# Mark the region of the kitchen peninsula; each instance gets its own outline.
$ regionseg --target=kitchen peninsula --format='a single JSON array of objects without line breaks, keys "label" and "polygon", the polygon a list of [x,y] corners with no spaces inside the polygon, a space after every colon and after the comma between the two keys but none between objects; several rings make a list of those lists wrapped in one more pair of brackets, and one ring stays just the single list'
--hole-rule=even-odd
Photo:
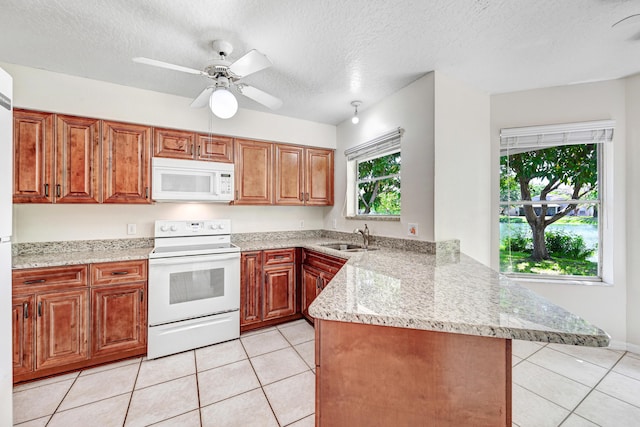
[{"label": "kitchen peninsula", "polygon": [[404,251],[385,250],[363,253],[352,257],[311,305],[309,312],[316,320],[316,426],[341,426],[356,425],[511,426],[511,340],[516,339],[589,346],[608,346],[609,338],[605,332],[463,254],[422,254]]}]

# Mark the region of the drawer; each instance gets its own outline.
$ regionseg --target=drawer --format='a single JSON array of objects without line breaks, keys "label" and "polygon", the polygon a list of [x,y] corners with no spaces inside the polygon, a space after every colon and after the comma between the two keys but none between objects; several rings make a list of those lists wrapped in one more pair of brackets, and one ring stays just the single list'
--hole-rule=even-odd
[{"label": "drawer", "polygon": [[273,265],[291,263],[295,262],[295,248],[290,248],[288,249],[266,250],[263,251],[264,255],[263,262],[265,266],[269,265]]},{"label": "drawer", "polygon": [[147,281],[147,260],[136,260],[130,261],[111,262],[90,264],[91,275],[91,282],[92,286],[107,285],[143,281]]},{"label": "drawer", "polygon": [[27,293],[65,289],[76,287],[86,287],[88,284],[88,266],[84,264],[80,265],[27,269],[12,270],[12,281],[14,293]]},{"label": "drawer", "polygon": [[334,257],[317,252],[308,250],[305,250],[303,264],[313,266],[331,275],[335,275],[347,261],[344,259]]}]

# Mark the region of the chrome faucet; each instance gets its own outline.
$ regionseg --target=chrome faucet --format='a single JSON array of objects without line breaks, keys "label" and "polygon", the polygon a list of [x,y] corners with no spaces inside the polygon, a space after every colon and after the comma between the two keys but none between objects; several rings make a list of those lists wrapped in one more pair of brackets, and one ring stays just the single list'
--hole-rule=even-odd
[{"label": "chrome faucet", "polygon": [[359,229],[358,228],[354,229],[354,233],[361,233],[363,237],[363,247],[364,249],[368,249],[369,244],[370,240],[370,235],[369,230],[366,223],[365,222],[364,228],[363,230]]}]

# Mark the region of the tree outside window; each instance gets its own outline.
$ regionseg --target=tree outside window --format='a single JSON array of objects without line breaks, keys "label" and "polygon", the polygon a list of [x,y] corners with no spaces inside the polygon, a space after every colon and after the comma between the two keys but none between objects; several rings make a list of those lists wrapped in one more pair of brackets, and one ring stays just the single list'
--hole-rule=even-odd
[{"label": "tree outside window", "polygon": [[598,220],[600,209],[598,162],[600,151],[597,144],[575,144],[533,149],[520,149],[501,157],[500,166],[500,267],[502,272],[560,276],[600,276],[599,255],[600,232]]},{"label": "tree outside window", "polygon": [[400,215],[401,211],[401,195],[400,176],[401,156],[400,151],[371,159],[357,162],[357,201],[358,205],[357,210],[358,215]]}]

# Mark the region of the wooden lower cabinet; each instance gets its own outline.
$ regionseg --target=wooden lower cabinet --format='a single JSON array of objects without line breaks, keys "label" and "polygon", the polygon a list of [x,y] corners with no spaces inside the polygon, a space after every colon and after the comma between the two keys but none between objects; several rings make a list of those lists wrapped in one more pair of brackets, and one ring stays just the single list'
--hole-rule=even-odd
[{"label": "wooden lower cabinet", "polygon": [[72,291],[48,293],[36,296],[37,317],[36,324],[36,370],[56,367],[86,360],[88,356],[88,290],[73,290]]},{"label": "wooden lower cabinet", "polygon": [[12,271],[13,304],[12,317],[13,365],[14,383],[25,381],[146,353],[147,319],[146,297],[147,275],[147,260],[16,270]]},{"label": "wooden lower cabinet", "polygon": [[34,335],[34,306],[35,297],[32,295],[14,296],[12,300],[12,330],[13,370],[14,374],[26,374],[32,372],[34,368],[33,362],[34,352],[34,343],[33,339]]},{"label": "wooden lower cabinet", "polygon": [[92,357],[107,355],[129,350],[139,349],[142,353],[146,352],[146,337],[147,333],[145,289],[145,283],[128,284],[96,287],[91,289],[92,317],[92,344],[91,353]]},{"label": "wooden lower cabinet", "polygon": [[344,264],[347,260],[334,257],[314,251],[303,249],[302,278],[302,285],[301,283],[302,292],[301,301],[302,305],[301,309],[302,313],[308,320],[313,321],[313,317],[309,315],[308,308],[317,296],[327,285]]},{"label": "wooden lower cabinet", "polygon": [[292,248],[271,250],[243,252],[241,256],[241,314],[240,319],[241,331],[245,331],[288,321],[302,317],[298,311],[298,295],[296,283],[296,249]]}]

